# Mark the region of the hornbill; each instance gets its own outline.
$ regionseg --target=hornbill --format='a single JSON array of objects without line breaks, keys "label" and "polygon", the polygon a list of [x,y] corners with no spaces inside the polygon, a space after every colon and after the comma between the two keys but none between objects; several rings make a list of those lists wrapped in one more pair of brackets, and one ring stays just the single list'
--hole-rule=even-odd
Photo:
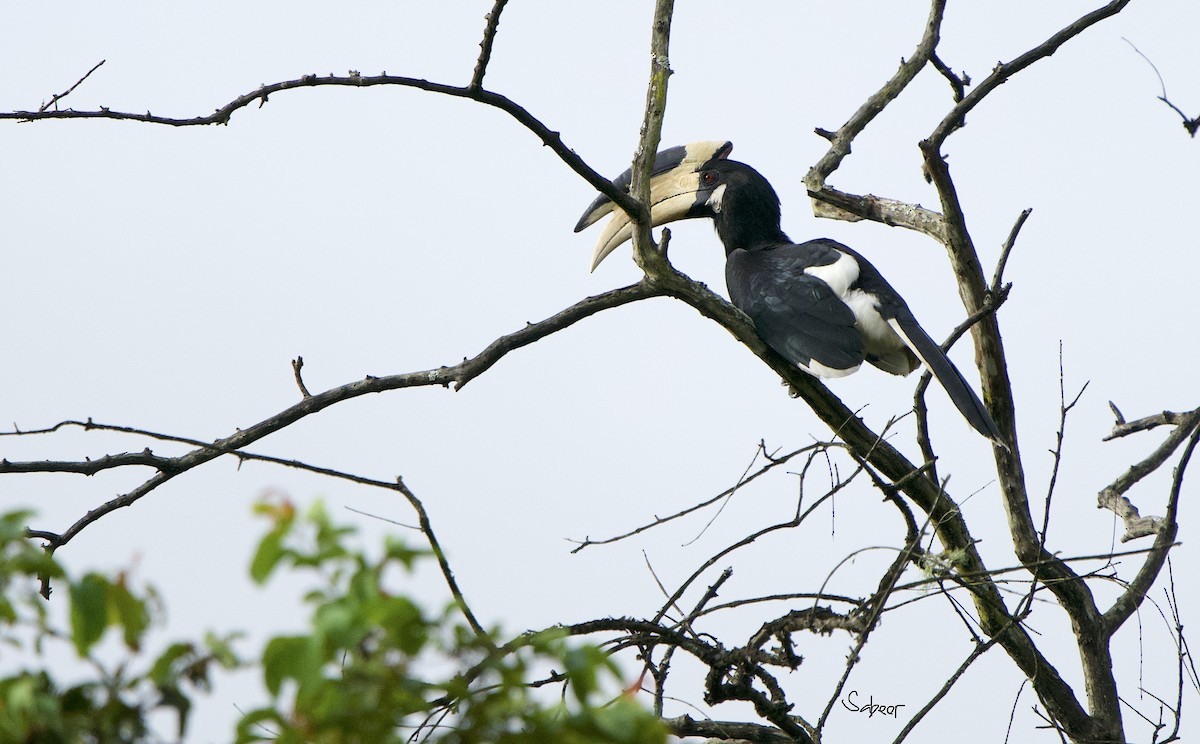
[{"label": "hornbill", "polygon": [[[751,319],[760,338],[790,362],[816,377],[841,377],[857,371],[864,360],[891,374],[907,375],[924,362],[970,425],[985,437],[1003,445],[999,429],[966,380],[917,321],[903,299],[863,256],[830,238],[793,243],[781,229],[780,201],[770,183],[751,166],[728,159],[732,143],[709,141],[659,151],[652,169],[650,193],[652,227],[688,218],[711,218],[726,252],[726,279],[731,302]],[[626,213],[602,195],[593,202],[575,227],[576,233],[612,212],[593,253],[592,269],[632,234],[632,221]],[[619,188],[628,189],[632,177],[628,170],[612,182]]]}]

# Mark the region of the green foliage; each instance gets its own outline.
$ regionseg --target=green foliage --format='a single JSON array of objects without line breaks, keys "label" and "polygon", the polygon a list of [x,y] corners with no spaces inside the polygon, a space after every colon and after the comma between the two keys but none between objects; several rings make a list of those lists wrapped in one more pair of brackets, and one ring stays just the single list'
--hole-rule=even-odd
[{"label": "green foliage", "polygon": [[[665,729],[655,716],[623,695],[610,703],[604,697],[604,684],[620,680],[611,658],[595,647],[570,645],[560,631],[529,634],[502,645],[495,633],[479,635],[457,618],[455,602],[442,617],[433,616],[411,599],[390,588],[428,554],[389,537],[377,558],[351,545],[354,531],[334,525],[319,504],[300,520],[290,504],[260,505],[259,512],[274,521],[251,563],[251,577],[261,584],[279,570],[311,571],[321,584],[306,597],[313,608],[309,634],[272,638],[262,656],[262,671],[274,704],[245,715],[238,729],[238,743],[263,741],[348,743],[403,742],[413,737],[450,744],[477,742],[538,742],[655,744],[665,741]],[[555,691],[530,686],[540,676],[568,687],[570,703]],[[429,670],[448,669],[440,678]]]},{"label": "green foliage", "polygon": [[[152,590],[132,591],[123,573],[111,578],[93,572],[73,580],[49,554],[35,545],[24,535],[28,512],[0,514],[0,638],[9,648],[5,661],[17,660],[21,668],[0,679],[0,744],[26,742],[74,744],[78,742],[118,743],[154,741],[147,722],[148,714],[165,708],[177,713],[177,736],[182,737],[187,726],[192,690],[208,690],[211,666],[233,667],[239,664],[230,647],[230,639],[210,636],[201,644],[177,643],[149,662],[141,658],[142,643],[157,610]],[[67,686],[55,678],[43,655],[52,642],[66,646],[85,662],[75,671],[93,670],[94,676]],[[52,622],[47,602],[37,594],[43,579],[66,589],[69,630],[58,629]],[[106,666],[93,652],[112,630],[128,657],[113,666]]]},{"label": "green foliage", "polygon": [[[271,704],[246,714],[237,726],[236,741],[329,744],[430,741],[448,744],[562,742],[569,744],[659,744],[667,738],[661,721],[625,694],[612,694],[621,682],[613,661],[596,647],[575,644],[560,630],[527,633],[503,644],[497,633],[480,634],[461,620],[458,601],[435,613],[395,588],[430,554],[389,537],[376,555],[357,546],[355,530],[334,524],[320,504],[301,516],[286,502],[259,505],[255,510],[272,523],[250,561],[250,577],[260,585],[281,572],[311,574],[315,586],[306,596],[312,616],[307,633],[270,638],[258,663]],[[0,514],[0,641],[9,646],[4,659],[18,658],[21,668],[0,678],[0,742],[147,742],[161,740],[163,733],[150,730],[147,717],[156,710],[172,710],[178,722],[172,738],[184,738],[195,694],[209,690],[213,669],[247,666],[232,650],[236,635],[173,643],[152,659],[144,653],[146,635],[162,611],[151,588],[131,589],[125,574],[109,577],[92,571],[74,579],[25,535],[29,513]],[[72,650],[84,662],[73,672],[83,680],[64,687],[42,655],[51,642]],[[48,609],[66,595],[67,629],[56,627]],[[36,594],[43,579],[60,589],[49,604]],[[108,659],[116,648],[122,658],[109,667],[95,653],[102,646]]]}]

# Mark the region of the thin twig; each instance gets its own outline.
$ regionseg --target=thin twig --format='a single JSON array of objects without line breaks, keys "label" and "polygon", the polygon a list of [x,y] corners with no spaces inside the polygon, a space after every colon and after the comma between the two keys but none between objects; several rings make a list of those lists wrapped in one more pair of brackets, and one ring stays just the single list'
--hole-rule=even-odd
[{"label": "thin twig", "polygon": [[995,294],[1001,291],[1004,271],[1022,227],[1032,212],[1032,208],[1026,208],[1020,213],[1002,247],[1000,256],[997,262],[990,287],[990,293]]},{"label": "thin twig", "polygon": [[397,477],[396,486],[417,513],[421,531],[428,541],[441,570],[445,581],[458,608],[476,635],[477,639],[493,652],[497,650],[495,643],[476,618],[457,583],[448,559],[435,534],[430,520],[422,502],[404,482],[402,478]]},{"label": "thin twig", "polygon": [[105,64],[106,60],[101,60],[64,92],[52,96],[51,100],[43,104],[39,109],[39,113],[44,112],[53,105],[56,111],[58,110],[57,106],[58,102],[68,96],[86,80],[101,66]]},{"label": "thin twig", "polygon": [[1157,98],[1167,105],[1181,117],[1185,129],[1193,139],[1200,128],[1200,117],[1189,117],[1168,98],[1164,80],[1156,65],[1127,38],[1121,38],[1140,56],[1149,64],[1159,80],[1162,93]]},{"label": "thin twig", "polygon": [[803,447],[773,459],[752,474],[744,474],[735,485],[710,498],[664,517],[655,516],[653,521],[622,533],[610,537],[597,539],[587,538],[571,541],[578,543],[570,552],[577,553],[590,546],[609,544],[626,539],[688,515],[730,497],[739,489],[760,477],[776,467],[784,464],[800,454],[826,445],[816,444]]},{"label": "thin twig", "polygon": [[959,128],[964,116],[993,91],[1018,73],[1035,63],[1051,56],[1063,45],[1097,23],[1120,13],[1130,0],[1113,0],[1107,4],[1082,16],[1034,47],[1007,63],[999,63],[988,76],[948,112],[929,139],[939,147],[950,133]]},{"label": "thin twig", "polygon": [[[1051,450],[1052,460],[1052,468],[1043,505],[1043,518],[1039,535],[1038,553],[1045,554],[1053,495],[1055,490],[1062,461],[1065,436],[1065,427],[1069,412],[1074,408],[1087,388],[1086,381],[1074,399],[1068,404],[1065,398],[1065,373],[1063,363],[1063,346],[1060,339],[1059,348],[1059,370],[1060,416],[1059,426],[1056,435],[1056,446]],[[1035,572],[1027,595],[1015,613],[1019,617],[1024,617],[1030,609],[1035,598],[1039,584],[1037,572]]]},{"label": "thin twig", "polygon": [[1063,347],[1060,339],[1059,348],[1059,377],[1060,399],[1060,416],[1059,427],[1056,433],[1056,445],[1052,451],[1053,461],[1051,472],[1044,501],[1044,510],[1041,534],[1041,549],[1044,550],[1047,537],[1052,498],[1054,493],[1062,460],[1063,448],[1065,437],[1065,427],[1069,413],[1078,403],[1088,386],[1089,382],[1085,382],[1073,400],[1068,404],[1065,398],[1065,374],[1063,364]]},{"label": "thin twig", "polygon": [[971,79],[966,73],[959,75],[953,72],[953,70],[942,60],[936,52],[931,55],[930,61],[934,67],[950,84],[953,92],[953,100],[957,103],[964,97],[966,88],[971,84]]},{"label": "thin twig", "polygon": [[993,647],[997,642],[997,638],[993,637],[986,641],[975,645],[970,654],[966,657],[933,697],[918,711],[909,720],[894,740],[892,744],[900,744],[930,711],[949,693],[951,689],[977,659]]},{"label": "thin twig", "polygon": [[658,622],[670,607],[679,599],[692,583],[713,565],[731,553],[753,543],[761,537],[779,530],[793,528],[799,525],[817,508],[839,491],[849,485],[862,470],[860,466],[849,476],[827,492],[800,515],[788,521],[774,524],[758,530],[723,548],[704,562],[687,578],[680,585],[655,615],[653,621]]},{"label": "thin twig", "polygon": [[301,372],[304,364],[302,356],[299,356],[291,362],[295,380],[303,398],[310,398],[312,397],[303,380]]},{"label": "thin twig", "polygon": [[481,51],[474,70],[469,87],[475,89],[481,89],[488,65],[491,59],[494,42],[497,32],[501,13],[506,5],[508,0],[495,0],[492,10],[485,17],[486,23],[483,38],[480,44]]}]

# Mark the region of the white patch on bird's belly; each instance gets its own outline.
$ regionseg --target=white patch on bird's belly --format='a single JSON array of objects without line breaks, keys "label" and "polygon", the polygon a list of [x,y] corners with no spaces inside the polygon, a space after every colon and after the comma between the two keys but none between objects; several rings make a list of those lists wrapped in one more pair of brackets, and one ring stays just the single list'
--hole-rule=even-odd
[{"label": "white patch on bird's belly", "polygon": [[862,334],[867,346],[894,338],[893,345],[900,342],[894,330],[878,311],[877,302],[875,296],[858,289],[845,293],[841,298],[854,314],[856,321],[856,326]]},{"label": "white patch on bird's belly", "polygon": [[805,273],[821,280],[831,287],[836,296],[846,302],[848,290],[858,279],[860,270],[857,260],[851,255],[839,252],[839,257],[834,263],[817,266],[811,266],[804,269]]},{"label": "white patch on bird's belly", "polygon": [[876,298],[863,290],[854,289],[841,299],[850,308],[856,318],[856,327],[863,337],[865,354],[892,374],[904,375],[910,372],[909,357],[904,350],[907,345],[904,338],[895,331],[898,327],[883,318],[878,309]]},{"label": "white patch on bird's belly", "polygon": [[721,204],[726,188],[726,184],[722,184],[716,188],[707,200],[707,205],[710,206],[715,213],[719,213],[721,210]]},{"label": "white patch on bird's belly", "polygon": [[845,369],[840,369],[832,368],[810,359],[808,365],[797,365],[804,371],[818,378],[840,378],[852,374],[858,370],[862,363],[856,364],[849,368]]}]

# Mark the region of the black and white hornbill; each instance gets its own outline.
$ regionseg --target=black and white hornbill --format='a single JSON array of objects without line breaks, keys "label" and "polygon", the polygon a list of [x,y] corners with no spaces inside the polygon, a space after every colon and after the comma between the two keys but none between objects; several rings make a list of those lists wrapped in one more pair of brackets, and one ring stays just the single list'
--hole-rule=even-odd
[{"label": "black and white hornbill", "polygon": [[[976,394],[930,336],[922,329],[903,299],[867,260],[847,246],[826,238],[793,243],[781,229],[780,201],[770,183],[749,165],[727,159],[733,147],[730,142],[699,142],[658,152],[652,171],[650,215],[653,226],[690,218],[711,218],[726,252],[726,279],[731,302],[751,318],[760,337],[779,354],[802,369],[818,377],[840,377],[855,372],[865,361],[893,375],[907,375],[924,362],[970,425],[987,438],[1002,443],[1001,433]],[[613,250],[632,236],[632,222],[626,213],[602,195],[593,202],[575,227],[576,233],[612,212],[595,247],[592,270]],[[628,170],[612,182],[619,188],[628,188],[632,177]]]}]

